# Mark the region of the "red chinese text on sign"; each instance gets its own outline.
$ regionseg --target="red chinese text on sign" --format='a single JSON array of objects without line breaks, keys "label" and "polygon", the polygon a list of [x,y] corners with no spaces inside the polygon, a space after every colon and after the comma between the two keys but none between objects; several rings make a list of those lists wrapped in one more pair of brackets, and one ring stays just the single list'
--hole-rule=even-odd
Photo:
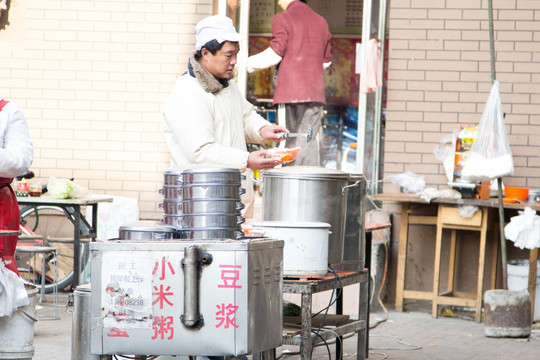
[{"label": "red chinese text on sign", "polygon": [[239,269],[241,269],[241,265],[219,265],[221,269],[221,280],[223,280],[222,284],[218,285],[218,288],[242,288],[242,285],[237,285],[237,281],[238,281],[240,277],[240,273]]},{"label": "red chinese text on sign", "polygon": [[226,305],[222,303],[223,304],[215,306],[219,309],[216,313],[216,320],[219,324],[216,324],[216,329],[222,326],[227,329],[230,326],[234,326],[232,327],[237,328],[240,326],[235,323],[236,317],[233,317],[239,307],[231,304]]},{"label": "red chinese text on sign", "polygon": [[109,331],[110,332],[106,335],[109,337],[129,337],[127,330],[120,329],[116,328],[110,328]]},{"label": "red chinese text on sign", "polygon": [[159,279],[159,280],[163,280],[165,279],[166,271],[167,267],[169,269],[171,274],[174,275],[176,274],[172,265],[169,261],[166,261],[165,257],[162,257],[161,262],[157,261],[156,262],[153,269],[152,274],[152,275],[156,275],[157,272],[159,268],[161,269],[161,273]]},{"label": "red chinese text on sign", "polygon": [[173,303],[168,300],[167,297],[170,296],[174,296],[173,292],[170,292],[170,286],[167,286],[164,290],[163,288],[163,284],[159,284],[159,290],[157,286],[153,286],[154,290],[153,295],[156,296],[154,301],[153,301],[152,305],[154,305],[159,302],[160,309],[163,309],[164,303],[167,303],[169,306],[173,306]]},{"label": "red chinese text on sign", "polygon": [[173,339],[174,335],[174,326],[173,328],[174,318],[171,316],[155,316],[153,322],[152,327],[154,331],[152,338],[154,340],[160,337],[160,339],[164,339],[166,334],[168,334],[167,340]]}]

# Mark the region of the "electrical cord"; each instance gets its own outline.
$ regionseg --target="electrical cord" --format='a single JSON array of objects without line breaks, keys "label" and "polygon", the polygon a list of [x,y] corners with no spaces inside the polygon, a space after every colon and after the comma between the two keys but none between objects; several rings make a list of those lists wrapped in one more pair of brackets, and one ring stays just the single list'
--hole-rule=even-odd
[{"label": "electrical cord", "polygon": [[370,359],[373,360],[384,360],[388,358],[388,355],[384,354],[386,353],[378,352],[374,352],[370,351],[369,354],[372,355],[370,354],[375,354],[382,355],[382,358],[378,359]]},{"label": "electrical cord", "polygon": [[[332,344],[335,342],[339,341],[341,351],[340,358],[343,358],[343,352],[344,342],[343,344],[344,337],[341,336],[334,331],[323,327],[321,330],[326,331],[331,333],[335,336],[334,341],[328,342],[325,341],[326,345]],[[354,334],[350,334],[351,336]],[[318,346],[320,345],[315,345]]]},{"label": "electrical cord", "polygon": [[[316,333],[317,337],[319,337],[324,343],[327,350],[329,360],[331,360],[331,353],[328,342],[318,333]],[[315,345],[314,345],[311,350],[310,359],[311,359]]]},{"label": "electrical cord", "polygon": [[[334,304],[341,295],[342,287],[341,279],[340,278],[335,271],[331,266],[328,266],[329,270],[334,276],[334,287],[332,291],[331,298],[330,298],[332,301],[324,308],[312,315],[312,319],[313,318],[321,313],[321,312],[326,311]],[[337,294],[337,295],[332,299],[334,292],[335,290]],[[338,285],[339,282],[339,287]]]},{"label": "electrical cord", "polygon": [[[329,308],[334,304],[337,299],[337,295],[334,299],[334,294],[336,293],[336,289],[340,290],[342,288],[338,287],[337,286],[337,282],[340,281],[339,277],[335,271],[330,265],[328,270],[334,274],[334,286],[330,297],[330,301],[328,305],[323,310],[319,311],[316,315],[320,313],[324,310],[324,313],[323,318],[319,325],[319,326],[315,332],[316,336],[313,340],[310,355],[310,360],[312,357],[314,348],[315,348],[316,341],[317,337],[320,337],[319,333],[326,319],[326,317],[328,313]],[[339,292],[340,296],[341,292]],[[326,343],[326,341],[322,340]],[[314,314],[312,317],[313,318]]]},{"label": "electrical cord", "polygon": [[377,337],[386,337],[394,339],[396,339],[396,342],[403,345],[408,346],[408,348],[402,348],[404,347],[398,348],[371,348],[370,346],[369,350],[398,350],[403,351],[401,350],[409,351],[418,350],[422,349],[422,346],[409,343],[405,342],[400,338],[396,336],[388,335],[372,335],[370,336]]},{"label": "electrical cord", "polygon": [[[329,358],[331,360],[331,354],[329,346],[331,343],[324,339],[319,333],[314,330],[316,328],[312,328],[311,332],[317,335],[315,336],[319,338],[322,340],[323,344],[318,344],[313,346],[312,349],[310,356],[312,356],[313,351],[314,347],[322,346],[323,345],[326,347]],[[298,352],[288,352],[287,354],[283,354],[276,358],[276,360],[278,360],[282,357],[286,355],[288,356],[291,355],[295,355],[300,354],[299,350]],[[284,323],[283,325],[285,325],[289,327],[293,327],[301,329],[302,327],[301,325],[288,323]]]}]

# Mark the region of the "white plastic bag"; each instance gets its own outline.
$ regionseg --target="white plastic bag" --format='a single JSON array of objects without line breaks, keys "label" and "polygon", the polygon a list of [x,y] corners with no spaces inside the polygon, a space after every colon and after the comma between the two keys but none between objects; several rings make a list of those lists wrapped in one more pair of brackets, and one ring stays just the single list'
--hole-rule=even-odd
[{"label": "white plastic bag", "polygon": [[394,176],[391,181],[394,184],[399,185],[404,193],[419,193],[423,191],[425,187],[425,181],[423,175],[418,175],[412,172],[408,171]]},{"label": "white plastic bag", "polygon": [[505,128],[502,108],[499,93],[499,81],[494,81],[493,85],[481,119],[476,137],[463,167],[461,174],[462,178],[471,181],[486,181],[512,174],[514,170],[512,155]]},{"label": "white plastic bag", "polygon": [[446,176],[449,182],[453,181],[454,163],[454,159],[455,143],[458,132],[454,131],[453,133],[447,135],[441,140],[439,144],[434,150],[434,155],[438,160],[442,161]]},{"label": "white plastic bag", "polygon": [[540,248],[540,216],[536,216],[536,211],[529,207],[525,207],[524,211],[518,211],[518,216],[512,217],[510,223],[505,226],[505,237],[510,240],[513,241],[515,246],[521,249],[527,248],[528,249]]},{"label": "white plastic bag", "polygon": [[[139,221],[139,208],[137,199],[117,196],[111,196],[113,200],[111,203],[105,202],[99,204],[97,213],[98,221],[97,241],[105,241],[113,238],[117,238],[119,234],[119,227],[126,224]],[[92,214],[89,210],[86,215],[87,221],[92,222]]]},{"label": "white plastic bag", "polygon": [[472,218],[472,216],[480,209],[476,206],[472,205],[462,205],[458,207],[458,211],[461,217],[466,218]]},{"label": "white plastic bag", "polygon": [[0,317],[4,317],[6,316],[11,317],[13,312],[17,310],[18,308],[29,304],[29,299],[24,284],[23,280],[14,273],[5,267],[5,266],[0,260]]},{"label": "white plastic bag", "polygon": [[74,182],[68,179],[57,178],[50,176],[47,186],[47,189],[50,195],[56,199],[65,199],[80,198],[89,194],[89,190]]},{"label": "white plastic bag", "polygon": [[462,198],[461,194],[457,191],[453,189],[449,189],[439,190],[435,188],[427,187],[422,192],[418,193],[419,197],[426,201],[426,202],[430,203],[432,199],[438,198],[453,199],[460,199]]}]

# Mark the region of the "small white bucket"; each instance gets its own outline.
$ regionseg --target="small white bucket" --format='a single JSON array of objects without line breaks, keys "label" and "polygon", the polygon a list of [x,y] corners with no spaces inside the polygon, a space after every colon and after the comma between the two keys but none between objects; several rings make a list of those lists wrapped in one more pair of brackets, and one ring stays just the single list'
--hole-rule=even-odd
[{"label": "small white bucket", "polygon": [[[526,258],[525,260],[510,260],[507,265],[508,277],[508,290],[515,291],[521,291],[529,289],[528,288],[529,262]],[[535,297],[534,312],[533,321],[540,321],[540,260],[537,265],[537,269],[536,288]]]},{"label": "small white bucket", "polygon": [[26,359],[31,360],[34,353],[33,337],[34,339],[34,324],[36,320],[36,295],[38,291],[37,287],[32,285],[25,285],[29,299],[29,304],[14,312],[11,317],[0,317],[0,359]]},{"label": "small white bucket", "polygon": [[320,222],[269,221],[252,222],[252,235],[259,235],[284,241],[283,258],[283,276],[306,276],[310,275],[323,276],[327,274],[328,268],[328,244],[331,224]]}]

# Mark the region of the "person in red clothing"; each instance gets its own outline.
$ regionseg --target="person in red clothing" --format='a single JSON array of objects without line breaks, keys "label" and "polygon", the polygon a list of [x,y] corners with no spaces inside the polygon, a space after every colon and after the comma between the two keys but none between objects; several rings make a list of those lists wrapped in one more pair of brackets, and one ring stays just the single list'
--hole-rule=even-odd
[{"label": "person in red clothing", "polygon": [[[25,172],[30,166],[33,160],[33,146],[26,121],[22,111],[13,104],[0,98],[0,229],[19,231],[19,209],[15,193],[10,185],[15,177]],[[10,236],[8,237],[0,237],[0,253],[1,257],[0,261],[3,261],[7,268],[18,274],[14,256],[18,236]]]},{"label": "person in red clothing", "polygon": [[[278,121],[280,125],[288,128],[291,133],[306,133],[310,125],[314,135],[317,135],[322,122],[324,106],[326,102],[324,83],[324,67],[329,65],[332,58],[330,41],[331,37],[326,20],[311,9],[304,1],[290,0],[279,0],[279,5],[284,11],[275,15],[272,22],[272,37],[268,48],[262,52],[248,58],[247,69],[251,72],[263,69],[278,64],[278,74],[273,103],[278,105]],[[291,138],[286,140],[286,148],[303,147],[292,164],[321,166],[319,137],[315,136],[308,144],[305,137]]]}]

